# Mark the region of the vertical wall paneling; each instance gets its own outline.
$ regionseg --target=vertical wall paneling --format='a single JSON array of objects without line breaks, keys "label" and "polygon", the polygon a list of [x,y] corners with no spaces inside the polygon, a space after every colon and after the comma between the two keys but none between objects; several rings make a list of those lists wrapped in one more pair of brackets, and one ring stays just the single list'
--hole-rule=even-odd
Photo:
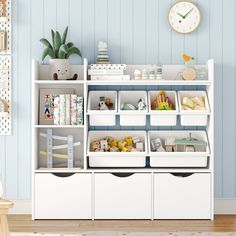
[{"label": "vertical wall paneling", "polygon": [[146,3],[146,63],[149,64],[156,64],[160,63],[158,61],[158,35],[159,23],[158,25],[159,19],[159,1],[153,0],[147,0]]},{"label": "vertical wall paneling", "polygon": [[17,56],[18,42],[18,30],[17,25],[18,13],[17,11],[18,1],[15,0],[11,2],[14,7],[12,7],[12,34],[14,35],[14,39],[12,41],[12,67],[14,68],[12,71],[13,80],[12,81],[12,119],[12,129],[13,135],[6,136],[5,167],[7,171],[5,172],[6,178],[6,184],[7,188],[5,189],[7,198],[16,199],[18,196],[18,107],[19,109],[18,102],[18,86],[19,82],[17,78],[18,72]]},{"label": "vertical wall paneling", "polygon": [[121,0],[116,0],[110,1],[108,0],[108,7],[107,5],[108,15],[107,23],[108,25],[108,41],[110,56],[110,61],[113,63],[120,63],[121,61],[121,8]]},{"label": "vertical wall paneling", "polygon": [[83,28],[82,40],[83,44],[82,49],[82,54],[88,58],[88,62],[91,63],[93,63],[95,58],[95,31],[95,18],[94,11],[95,13],[94,4],[95,0],[83,0],[82,6],[82,10],[83,14],[82,15],[82,30]]},{"label": "vertical wall paneling", "polygon": [[135,4],[133,6],[133,52],[134,64],[146,64],[146,0],[134,0]]},{"label": "vertical wall paneling", "polygon": [[[112,62],[116,63],[120,62],[130,64],[136,63],[145,64],[154,64],[182,63],[182,53],[185,52],[196,57],[198,63],[205,63],[208,58],[213,57],[216,63],[215,72],[215,86],[216,91],[215,102],[215,128],[215,197],[236,197],[236,183],[235,136],[236,132],[235,121],[236,108],[234,104],[235,98],[236,56],[235,16],[236,4],[235,0],[192,0],[201,7],[202,21],[197,31],[189,35],[181,35],[172,31],[168,21],[168,11],[175,0],[71,0],[67,1],[63,0],[22,0],[18,1],[13,0],[13,39],[13,112],[13,135],[8,137],[0,137],[0,178],[6,188],[6,196],[10,198],[17,198],[26,199],[30,198],[31,167],[30,144],[30,120],[31,112],[30,108],[31,98],[31,59],[36,58],[40,61],[43,47],[39,41],[41,37],[51,38],[50,28],[62,31],[69,25],[69,35],[68,39],[72,41],[81,49],[83,56],[88,58],[90,64],[96,60],[97,50],[97,44],[99,40],[108,41],[110,48],[110,57]],[[82,63],[78,57],[71,57],[72,63]],[[173,90],[177,86],[172,86]]]},{"label": "vertical wall paneling", "polygon": [[210,7],[209,9],[210,1],[211,0],[198,0],[198,5],[200,9],[201,13],[201,23],[198,29],[197,30],[197,53],[196,62],[200,64],[202,64],[206,62],[209,57],[209,44],[210,46],[209,37],[210,32],[209,30],[210,26],[209,28],[210,18],[209,13]]},{"label": "vertical wall paneling", "polygon": [[172,4],[172,1],[170,0],[166,0],[164,1],[159,1],[159,32],[158,30],[159,38],[159,62],[162,64],[169,64],[171,63],[172,51],[171,30],[171,28],[168,21],[168,12]]},{"label": "vertical wall paneling", "polygon": [[[69,25],[69,13],[71,1],[69,0],[70,1],[61,0],[57,0],[56,5],[56,11],[57,19],[56,17],[57,23],[57,30],[62,34],[65,28],[65,27]],[[46,0],[45,3],[46,5]],[[41,1],[43,0],[39,0]]]},{"label": "vertical wall paneling", "polygon": [[57,10],[56,8],[57,4],[57,0],[53,0],[47,1],[48,0],[43,0],[43,34],[44,34],[43,36],[49,40],[52,44],[51,31],[52,28],[54,31],[57,30]]},{"label": "vertical wall paneling", "polygon": [[18,100],[14,102],[18,103],[18,131],[17,135],[18,145],[18,198],[23,199],[28,199],[31,195],[31,144],[31,130],[30,126],[31,122],[31,85],[31,58],[34,57],[40,59],[42,51],[42,47],[39,41],[43,34],[42,27],[42,18],[43,6],[42,1],[33,0],[33,1],[22,0],[18,5],[18,38],[17,36],[18,44],[17,57],[18,69],[18,73],[16,78],[13,78],[13,82],[16,79],[19,81],[18,86]]},{"label": "vertical wall paneling", "polygon": [[[95,58],[97,54],[97,46],[99,41],[106,41],[107,43],[108,37],[108,0],[98,0],[100,1],[95,0]],[[96,58],[95,59],[96,61]]]},{"label": "vertical wall paneling", "polygon": [[[73,42],[81,51],[81,52],[83,56],[82,47],[82,21],[83,17],[82,4],[82,0],[70,0],[69,17],[69,27],[68,40],[73,41]],[[73,55],[70,59],[72,63],[82,64],[82,59],[77,56],[78,55]]]},{"label": "vertical wall paneling", "polygon": [[134,0],[120,0],[121,2],[121,48],[121,59],[122,63],[132,64],[133,62],[133,4]]},{"label": "vertical wall paneling", "polygon": [[223,10],[223,29],[222,33],[223,37],[223,86],[223,97],[222,95],[223,103],[223,161],[223,197],[235,197],[236,193],[236,173],[235,169],[236,165],[235,152],[235,119],[236,121],[235,112],[235,108],[234,101],[236,100],[235,93],[235,79],[236,75],[235,70],[235,62],[236,64],[235,55],[236,50],[235,45],[236,45],[235,30],[235,25],[231,24],[236,22],[235,15],[235,1],[228,1],[224,1]]},{"label": "vertical wall paneling", "polygon": [[[6,181],[5,177],[6,169],[5,161],[6,157],[6,137],[4,136],[0,136],[0,180],[2,184],[4,189],[6,188]],[[4,194],[5,196],[5,191]]]},{"label": "vertical wall paneling", "polygon": [[223,80],[222,71],[223,73],[222,63],[222,54],[223,50],[222,45],[222,29],[223,25],[222,22],[223,18],[222,13],[223,0],[216,0],[214,1],[210,1],[210,57],[215,59],[215,109],[214,113],[215,117],[215,157],[214,155],[215,160],[214,164],[215,168],[215,196],[219,198],[223,197],[223,183],[222,179],[223,175],[223,149],[222,145],[223,129]]}]

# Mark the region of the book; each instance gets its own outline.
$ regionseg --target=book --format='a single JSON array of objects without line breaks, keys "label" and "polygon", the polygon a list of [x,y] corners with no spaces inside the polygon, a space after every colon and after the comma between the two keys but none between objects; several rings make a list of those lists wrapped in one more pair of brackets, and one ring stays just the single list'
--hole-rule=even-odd
[{"label": "book", "polygon": [[65,123],[66,125],[70,125],[71,123],[71,118],[70,109],[70,105],[71,95],[70,94],[66,94],[65,96],[66,100],[66,119]]},{"label": "book", "polygon": [[60,99],[59,95],[54,95],[54,125],[60,125]]},{"label": "book", "polygon": [[83,125],[83,97],[77,96],[77,108],[76,106],[77,110],[77,125]]},{"label": "book", "polygon": [[90,69],[105,69],[114,70],[112,69],[119,70],[126,70],[127,68],[126,64],[92,64],[91,66],[90,64]]},{"label": "book", "polygon": [[60,125],[65,125],[66,123],[66,98],[65,94],[61,94],[59,95],[60,99],[60,103],[59,107],[60,111]]},{"label": "book", "polygon": [[77,95],[73,94],[71,96],[71,108],[70,112],[71,116],[71,125],[77,125],[77,111],[76,113],[77,109],[77,103],[76,105],[77,101]]},{"label": "book", "polygon": [[116,81],[123,80],[127,81],[130,80],[130,75],[92,75],[91,78],[91,80],[99,80],[103,81],[105,80],[110,81],[108,80],[112,81]]},{"label": "book", "polygon": [[113,70],[107,69],[92,69],[88,70],[88,75],[122,75],[124,74],[124,70],[118,69],[111,69]]}]

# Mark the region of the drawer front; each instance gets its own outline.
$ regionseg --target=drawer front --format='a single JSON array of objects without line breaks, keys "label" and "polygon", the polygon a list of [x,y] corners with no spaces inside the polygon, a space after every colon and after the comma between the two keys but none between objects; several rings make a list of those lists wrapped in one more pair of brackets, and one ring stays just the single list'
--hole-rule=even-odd
[{"label": "drawer front", "polygon": [[35,209],[35,219],[91,219],[91,174],[76,174],[64,173],[62,174],[58,173],[57,175],[49,173],[39,173],[35,175],[35,201],[34,205]]},{"label": "drawer front", "polygon": [[181,174],[177,175],[177,173],[173,174],[169,173],[159,173],[154,175],[154,218],[157,219],[211,219],[211,175],[208,173],[198,173],[190,174],[192,173]]},{"label": "drawer front", "polygon": [[132,174],[124,173],[124,175],[120,174],[101,173],[97,173],[95,176],[95,219],[151,219],[151,174],[147,173],[142,173]]}]

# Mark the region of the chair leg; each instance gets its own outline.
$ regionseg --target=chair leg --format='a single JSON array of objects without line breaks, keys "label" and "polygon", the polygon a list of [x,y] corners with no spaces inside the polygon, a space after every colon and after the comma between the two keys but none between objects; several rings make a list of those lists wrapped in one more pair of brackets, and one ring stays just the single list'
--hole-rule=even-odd
[{"label": "chair leg", "polygon": [[1,228],[0,226],[1,230],[0,232],[1,232],[3,236],[10,236],[9,231],[8,223],[7,218],[7,216],[5,215],[1,215],[0,219],[1,223]]}]

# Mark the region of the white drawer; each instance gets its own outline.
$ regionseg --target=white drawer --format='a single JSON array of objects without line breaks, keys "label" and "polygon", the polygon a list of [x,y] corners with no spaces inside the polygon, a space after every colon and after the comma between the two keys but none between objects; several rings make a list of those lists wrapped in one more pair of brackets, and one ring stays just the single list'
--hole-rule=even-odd
[{"label": "white drawer", "polygon": [[35,219],[91,219],[91,174],[84,173],[82,174],[58,173],[54,174],[50,173],[39,173],[35,175]]},{"label": "white drawer", "polygon": [[188,173],[182,174],[174,173],[176,174],[166,173],[158,173],[154,175],[154,218],[157,219],[211,219],[211,177],[210,173],[193,173],[195,174]]},{"label": "white drawer", "polygon": [[117,175],[108,173],[96,173],[95,176],[95,219],[151,219],[151,174],[147,173],[136,173],[134,174],[124,173],[123,178],[121,173]]}]

